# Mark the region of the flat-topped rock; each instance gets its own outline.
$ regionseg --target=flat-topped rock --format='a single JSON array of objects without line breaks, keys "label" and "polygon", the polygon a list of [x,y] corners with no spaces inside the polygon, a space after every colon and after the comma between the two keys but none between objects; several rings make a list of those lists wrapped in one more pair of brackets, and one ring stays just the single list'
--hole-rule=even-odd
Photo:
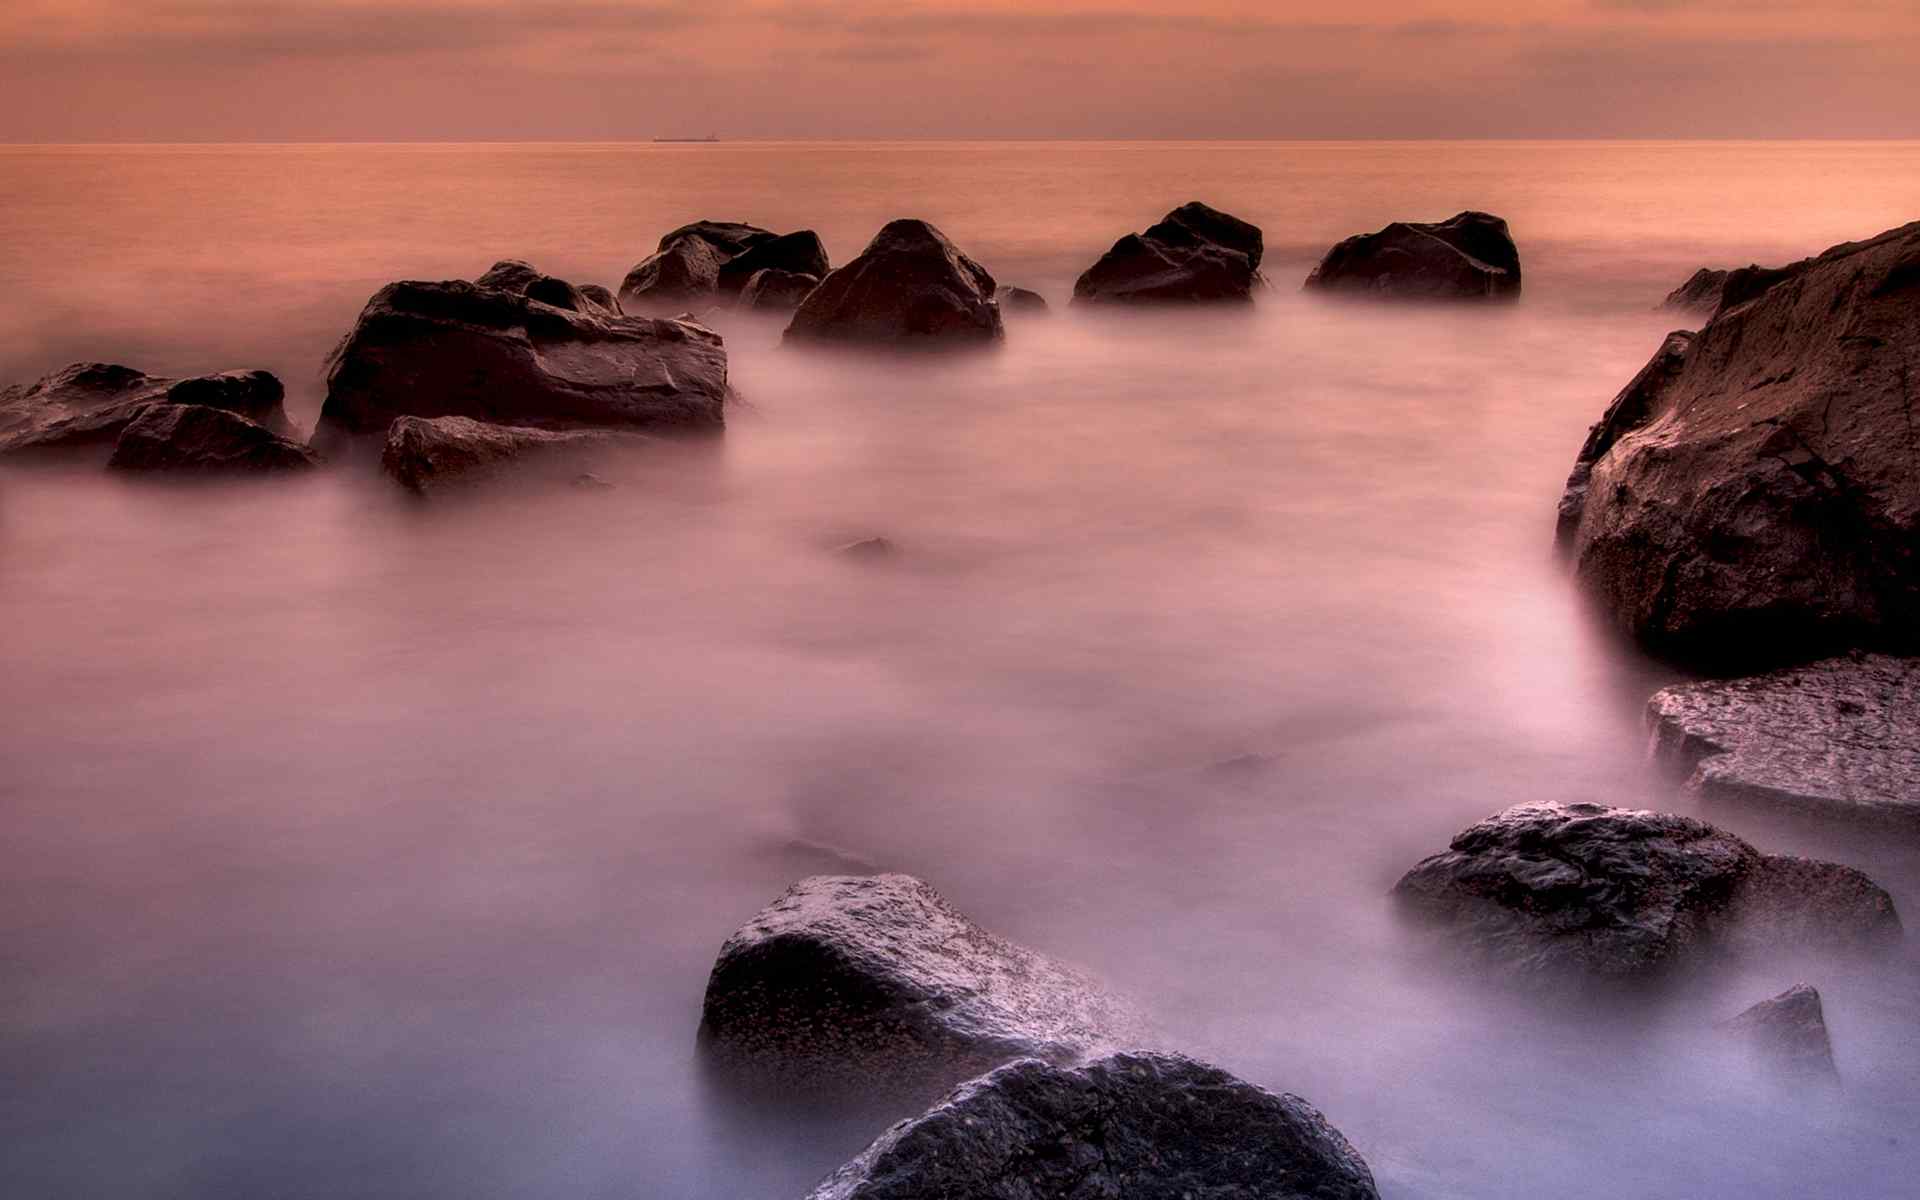
[{"label": "flat-topped rock", "polygon": [[214,475],[255,474],[307,470],[319,464],[319,457],[306,446],[282,436],[261,424],[224,409],[198,404],[162,403],[145,406],[121,431],[106,466],[112,470],[130,472]]},{"label": "flat-topped rock", "polygon": [[1264,247],[1260,228],[1196,201],[1178,207],[1144,232],[1123,236],[1075,282],[1074,303],[1114,303],[1133,304],[1247,302],[1260,279],[1258,272]]},{"label": "flat-topped rock", "polygon": [[1781,994],[1757,1003],[1717,1027],[1722,1034],[1785,1082],[1833,1085],[1839,1082],[1821,996],[1815,988],[1801,982]]},{"label": "flat-topped rock", "polygon": [[998,342],[1004,335],[994,279],[988,271],[961,252],[937,228],[920,220],[896,220],[885,226],[857,258],[826,275],[801,304],[784,334],[787,342],[906,347],[973,346]]},{"label": "flat-topped rock", "polygon": [[1468,211],[1438,223],[1396,222],[1378,231],[1345,239],[1330,250],[1306,281],[1307,289],[1374,298],[1414,300],[1512,300],[1521,293],[1522,275],[1518,252],[1505,221],[1489,213]]},{"label": "flat-topped rock", "polygon": [[1646,709],[1651,754],[1687,778],[1687,787],[1709,802],[1751,803],[1834,816],[1920,822],[1920,659],[1856,654],[1747,678],[1707,681],[1674,686],[1654,694]]},{"label": "flat-topped rock", "polygon": [[284,407],[284,390],[278,378],[265,371],[232,371],[186,379],[156,377],[120,364],[76,363],[25,387],[15,386],[0,390],[0,454],[74,452],[91,450],[104,455],[139,413],[152,404],[194,404],[234,412],[278,433],[292,432]]},{"label": "flat-topped rock", "polygon": [[1185,1200],[1378,1200],[1369,1166],[1316,1108],[1295,1095],[1270,1093],[1215,1067],[1174,1055],[1125,1052],[1072,1069],[1030,1059],[1014,1062],[962,1085],[924,1115],[896,1124],[809,1194],[807,1200]]},{"label": "flat-topped rock", "polygon": [[1730,273],[1726,270],[1701,268],[1665,297],[1662,308],[1699,313],[1710,316],[1720,304],[1725,283]]},{"label": "flat-topped rock", "polygon": [[570,483],[595,474],[592,469],[610,455],[651,441],[644,435],[603,430],[552,430],[496,425],[460,417],[423,418],[404,416],[391,424],[381,459],[384,471],[405,489],[425,496],[455,485],[472,485],[511,469],[517,477]]}]

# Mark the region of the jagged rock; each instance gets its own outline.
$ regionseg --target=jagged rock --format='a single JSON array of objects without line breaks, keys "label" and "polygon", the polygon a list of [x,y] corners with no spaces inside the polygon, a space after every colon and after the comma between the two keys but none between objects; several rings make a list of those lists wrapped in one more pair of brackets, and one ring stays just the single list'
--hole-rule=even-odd
[{"label": "jagged rock", "polygon": [[762,269],[754,274],[740,293],[739,307],[750,311],[791,313],[819,283],[819,277],[775,269]]},{"label": "jagged rock", "polygon": [[213,474],[243,474],[309,469],[320,461],[312,450],[236,413],[206,405],[182,403],[162,403],[145,406],[121,431],[106,466],[119,471]]},{"label": "jagged rock", "polygon": [[28,387],[10,387],[0,392],[0,454],[94,449],[103,453],[144,408],[153,404],[195,404],[232,411],[280,433],[292,430],[283,406],[284,391],[278,378],[265,371],[233,371],[181,380],[155,377],[119,364],[76,363],[47,376]]},{"label": "jagged rock", "polygon": [[1663,308],[1698,312],[1710,315],[1720,304],[1724,285],[1730,273],[1725,270],[1700,268],[1686,282],[1668,294],[1663,303]]},{"label": "jagged rock", "polygon": [[499,260],[473,281],[480,286],[524,294],[531,283],[547,277],[525,260]]},{"label": "jagged rock", "polygon": [[394,283],[382,289],[369,302],[331,362],[321,428],[348,434],[385,433],[397,416],[463,416],[494,423],[545,428],[595,427],[658,430],[709,430],[721,427],[728,393],[726,353],[720,336],[695,322],[616,316],[592,306],[577,310],[560,309],[520,294],[459,281]]},{"label": "jagged rock", "polygon": [[1035,291],[1015,286],[1000,286],[996,297],[1004,314],[1013,313],[1020,313],[1032,315],[1043,314],[1049,312],[1049,305],[1045,297]]},{"label": "jagged rock", "polygon": [[1261,229],[1196,201],[1178,207],[1143,233],[1126,235],[1075,281],[1075,303],[1135,303],[1248,301],[1259,279],[1258,270],[1264,250]]},{"label": "jagged rock", "polygon": [[1657,381],[1629,403],[1626,392],[1583,450],[1560,525],[1579,577],[1614,623],[1654,652],[1729,671],[1747,671],[1857,646],[1906,651],[1920,642],[1920,423],[1913,414],[1920,378],[1920,222],[1785,268],[1731,272],[1717,313],[1686,346],[1670,341],[1656,361]]},{"label": "jagged rock", "polygon": [[807,1200],[1038,1200],[1063,1197],[1078,1200],[1377,1200],[1377,1188],[1366,1162],[1320,1112],[1296,1095],[1275,1095],[1211,1066],[1178,1056],[1126,1052],[1072,1070],[1033,1059],[1016,1061],[962,1085],[924,1115],[896,1124],[811,1192]]},{"label": "jagged rock", "polygon": [[819,237],[812,230],[803,230],[754,242],[723,263],[718,272],[718,289],[723,292],[736,294],[742,291],[757,273],[764,270],[777,271],[820,279],[830,270],[829,258]]},{"label": "jagged rock", "polygon": [[1426,300],[1518,298],[1522,284],[1521,262],[1505,221],[1488,213],[1468,211],[1440,223],[1396,222],[1375,233],[1351,237],[1332,248],[1306,281],[1306,288],[1381,298]]},{"label": "jagged rock", "polygon": [[1693,818],[1585,804],[1537,803],[1512,807],[1456,835],[1447,852],[1427,858],[1401,878],[1393,893],[1405,911],[1429,922],[1471,959],[1522,980],[1642,979],[1723,956],[1755,955],[1793,946],[1835,951],[1880,948],[1901,936],[1891,897],[1861,873],[1843,865],[1763,853],[1735,835]]},{"label": "jagged rock", "polygon": [[1135,1027],[1130,1012],[1088,976],[986,931],[959,914],[927,884],[908,875],[814,876],[796,884],[726,941],[712,971],[705,993],[700,1038],[711,1058],[737,1071],[761,1077],[806,1079],[811,1087],[836,1079],[871,1088],[879,1077],[923,1097],[992,1065],[1025,1055],[1064,1062],[1084,1056]]},{"label": "jagged rock", "polygon": [[1706,801],[1750,803],[1856,818],[1920,821],[1920,660],[1856,654],[1749,678],[1707,681],[1670,687],[1654,694],[1647,707],[1651,754],[1687,778],[1687,787]]},{"label": "jagged rock", "polygon": [[382,455],[382,468],[404,488],[424,495],[454,484],[472,484],[511,465],[519,475],[569,481],[593,477],[586,467],[610,453],[652,440],[641,435],[603,430],[552,430],[496,425],[460,417],[425,418],[402,416],[392,422]]},{"label": "jagged rock", "polygon": [[1820,993],[1803,982],[1772,998],[1758,1003],[1717,1026],[1728,1037],[1787,1081],[1798,1083],[1839,1083]]},{"label": "jagged rock", "polygon": [[799,307],[785,333],[787,341],[855,343],[882,345],[974,345],[1000,341],[1003,332],[993,276],[961,252],[934,226],[919,220],[895,220],[884,227],[857,258],[828,274]]}]

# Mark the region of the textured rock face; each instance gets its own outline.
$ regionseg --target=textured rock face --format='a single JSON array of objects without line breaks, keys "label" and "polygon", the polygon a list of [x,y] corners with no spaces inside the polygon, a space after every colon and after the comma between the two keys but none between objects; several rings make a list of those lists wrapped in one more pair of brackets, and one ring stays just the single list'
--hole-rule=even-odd
[{"label": "textured rock face", "polygon": [[1748,678],[1700,682],[1667,688],[1652,696],[1647,709],[1651,755],[1688,777],[1688,787],[1707,801],[1748,803],[1860,818],[1920,822],[1920,660],[1858,654]]},{"label": "textured rock face", "polygon": [[1346,1139],[1310,1104],[1293,1095],[1275,1095],[1210,1066],[1176,1056],[1122,1053],[1070,1070],[1028,1058],[964,1084],[926,1114],[896,1125],[811,1192],[807,1200],[1100,1200],[1375,1200],[1378,1194],[1370,1170]]},{"label": "textured rock face", "polygon": [[1618,393],[1598,423],[1591,427],[1570,474],[1557,511],[1556,540],[1563,550],[1570,547],[1584,512],[1594,463],[1624,434],[1645,423],[1657,409],[1682,368],[1695,335],[1687,330],[1671,333],[1650,362]]},{"label": "textured rock face", "polygon": [[993,276],[958,250],[940,231],[922,220],[895,220],[884,227],[857,258],[827,275],[798,308],[784,335],[788,341],[880,345],[975,345],[1000,341],[1002,326]]},{"label": "textured rock face", "polygon": [[1505,221],[1491,214],[1469,211],[1437,224],[1397,222],[1377,232],[1350,238],[1333,247],[1306,281],[1306,288],[1371,297],[1418,300],[1481,300],[1518,298],[1523,283],[1519,256]]},{"label": "textured rock face", "polygon": [[117,364],[83,363],[70,365],[26,387],[11,387],[0,392],[0,453],[106,450],[143,409],[152,404],[195,404],[235,412],[280,433],[291,429],[283,407],[284,392],[279,379],[264,371],[234,371],[182,380],[160,378]]},{"label": "textured rock face", "polygon": [[769,312],[793,312],[819,283],[819,276],[774,269],[763,269],[754,274],[740,293],[739,307],[750,311]]},{"label": "textured rock face", "polygon": [[1644,978],[1724,954],[1760,953],[1793,945],[1835,950],[1881,946],[1901,934],[1890,896],[1857,871],[1840,865],[1764,854],[1731,833],[1692,818],[1584,804],[1517,805],[1469,828],[1454,838],[1448,851],[1422,861],[1398,882],[1394,893],[1406,911],[1432,922],[1471,958],[1522,978]]},{"label": "textured rock face", "polygon": [[720,268],[726,258],[708,240],[688,235],[666,245],[630,270],[620,285],[619,297],[622,308],[638,311],[670,309],[712,297],[717,289]]},{"label": "textured rock face", "polygon": [[281,436],[262,425],[224,409],[195,404],[166,403],[146,406],[126,425],[115,444],[107,467],[119,471],[213,474],[241,474],[304,470],[317,465],[319,458],[305,446]]},{"label": "textured rock face", "polygon": [[829,263],[825,248],[814,231],[804,230],[784,235],[741,223],[701,221],[675,229],[662,238],[656,253],[633,268],[620,287],[621,303],[637,310],[665,311],[688,304],[739,297],[759,271],[774,271],[820,278],[828,272]]},{"label": "textured rock face", "polygon": [[1248,301],[1259,279],[1258,270],[1264,249],[1261,229],[1196,201],[1175,209],[1143,233],[1124,236],[1075,282],[1075,303],[1140,303]]},{"label": "textured rock face", "polygon": [[1132,1027],[1127,1009],[1087,976],[983,930],[950,907],[931,887],[910,875],[816,876],[801,881],[726,941],[711,973],[703,1006],[701,1041],[708,1051],[730,1067],[815,1081],[847,1076],[872,1088],[878,1080],[927,1094],[994,1064],[1025,1055],[1061,1061],[1082,1057]]},{"label": "textured rock face", "polygon": [[1920,231],[1920,222],[1779,270],[1731,272],[1719,310],[1631,412],[1608,412],[1609,433],[1574,476],[1581,486],[1563,502],[1563,535],[1579,577],[1613,621],[1656,653],[1700,662],[1719,670],[1749,670],[1856,646],[1905,650],[1920,640],[1920,458],[1920,423],[1914,412],[1920,381]]},{"label": "textured rock face", "polygon": [[1668,294],[1663,303],[1664,308],[1696,312],[1709,315],[1719,306],[1729,271],[1700,268],[1686,282]]},{"label": "textured rock face", "polygon": [[1751,1006],[1735,1017],[1718,1025],[1721,1031],[1789,1082],[1837,1084],[1838,1077],[1819,991],[1802,982],[1779,995]]},{"label": "textured rock face", "polygon": [[332,360],[321,426],[351,434],[384,433],[397,416],[464,416],[496,423],[544,428],[593,427],[663,430],[711,430],[722,426],[728,390],[726,353],[719,335],[693,322],[615,316],[593,305],[578,311],[554,307],[520,294],[459,281],[394,283],[374,295]]},{"label": "textured rock face", "polygon": [[391,424],[382,456],[382,468],[405,489],[426,495],[456,484],[472,484],[512,467],[518,475],[572,481],[591,470],[606,454],[651,440],[642,435],[596,430],[554,431],[490,424],[459,417],[434,418],[400,417]]}]

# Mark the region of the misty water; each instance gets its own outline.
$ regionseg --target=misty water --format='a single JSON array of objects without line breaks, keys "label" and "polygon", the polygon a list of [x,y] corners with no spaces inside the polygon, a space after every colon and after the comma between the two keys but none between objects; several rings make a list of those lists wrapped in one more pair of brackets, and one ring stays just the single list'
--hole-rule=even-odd
[{"label": "misty water", "polygon": [[[75,469],[0,473],[0,1193],[9,1196],[797,1199],[881,1128],[796,1095],[790,1119],[740,1116],[704,1084],[693,1041],[706,974],[721,940],[792,881],[817,872],[910,871],[988,928],[1092,969],[1151,1013],[1157,1042],[1314,1101],[1357,1145],[1390,1198],[1910,1196],[1920,1114],[1920,973],[1909,949],[1879,963],[1761,962],[1631,1012],[1503,997],[1424,955],[1385,901],[1397,875],[1466,824],[1517,801],[1588,800],[1693,811],[1642,759],[1641,705],[1672,673],[1593,624],[1549,551],[1555,499],[1587,426],[1681,319],[1654,306],[1697,266],[1786,261],[1920,216],[1920,144],[1336,144],[0,147],[0,382],[24,382],[76,358],[122,361],[162,375],[262,366],[286,380],[295,421],[310,425],[323,395],[322,361],[370,293],[389,279],[469,277],[509,255],[580,282],[614,283],[669,228],[700,216],[819,231],[842,263],[889,217],[927,217],[999,277],[1054,301],[991,355],[898,359],[783,352],[777,323],[719,314],[741,400],[719,444],[663,445],[616,464],[611,491],[499,489],[421,506],[364,470],[222,486],[164,486]],[[1510,220],[1528,272],[1523,303],[1497,311],[1387,309],[1312,301],[1297,285],[1331,242],[1397,218],[1438,219],[1474,206]],[[1272,291],[1251,311],[1093,316],[1066,308],[1073,277],[1117,237],[1196,197],[1264,226]],[[1824,990],[1844,1091],[1824,1098],[1773,1089],[1718,1055],[1709,1025],[1804,977]],[[1722,810],[1707,815],[1762,845],[1857,864],[1920,914],[1920,847],[1907,838]],[[876,534],[899,544],[895,559],[852,562],[833,547]]]}]

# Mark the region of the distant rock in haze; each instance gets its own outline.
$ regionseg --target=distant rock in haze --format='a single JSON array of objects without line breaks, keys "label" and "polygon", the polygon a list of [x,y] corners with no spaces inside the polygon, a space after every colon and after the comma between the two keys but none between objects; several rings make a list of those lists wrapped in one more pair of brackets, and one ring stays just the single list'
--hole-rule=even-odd
[{"label": "distant rock in haze", "polygon": [[1835,1085],[1839,1083],[1821,996],[1815,988],[1801,982],[1781,994],[1756,1004],[1718,1026],[1719,1030],[1786,1082],[1800,1084]]},{"label": "distant rock in haze", "polygon": [[1075,303],[1191,303],[1248,301],[1260,280],[1258,271],[1264,251],[1263,234],[1258,227],[1196,201],[1178,207],[1143,233],[1125,235],[1075,282]]},{"label": "distant rock in haze", "polygon": [[854,260],[828,274],[801,304],[784,334],[787,342],[906,347],[974,346],[999,342],[1004,333],[992,274],[957,249],[938,229],[921,220],[890,221]]},{"label": "distant rock in haze", "polygon": [[1034,315],[1043,315],[1049,312],[1050,307],[1045,297],[1034,291],[1020,287],[1003,285],[998,288],[996,298],[1004,314],[1016,313]]},{"label": "distant rock in haze", "polygon": [[1467,211],[1439,223],[1396,222],[1376,232],[1348,238],[1331,249],[1305,282],[1306,289],[1374,298],[1413,300],[1510,300],[1519,297],[1523,278],[1518,252],[1505,221],[1488,213]]},{"label": "distant rock in haze", "polygon": [[403,415],[391,424],[383,452],[382,467],[400,485],[418,494],[430,494],[456,484],[469,485],[511,469],[519,478],[536,477],[579,484],[580,479],[598,479],[589,469],[610,454],[651,441],[643,435],[602,430],[547,430],[491,424],[461,417],[422,418]]},{"label": "distant rock in haze", "polygon": [[107,464],[109,469],[127,472],[215,475],[259,474],[310,469],[318,464],[320,458],[310,449],[234,412],[206,405],[183,403],[167,403],[145,406],[121,431]]},{"label": "distant rock in haze", "polygon": [[0,455],[26,453],[91,452],[103,457],[122,432],[145,408],[157,404],[195,404],[237,413],[280,435],[293,431],[283,406],[284,390],[278,378],[265,371],[232,371],[180,380],[151,376],[130,367],[101,363],[76,363],[47,376],[28,387],[10,387],[0,392]]},{"label": "distant rock in haze", "polygon": [[1694,312],[1710,315],[1720,304],[1725,283],[1730,271],[1700,268],[1687,281],[1667,295],[1661,307],[1669,309]]}]

